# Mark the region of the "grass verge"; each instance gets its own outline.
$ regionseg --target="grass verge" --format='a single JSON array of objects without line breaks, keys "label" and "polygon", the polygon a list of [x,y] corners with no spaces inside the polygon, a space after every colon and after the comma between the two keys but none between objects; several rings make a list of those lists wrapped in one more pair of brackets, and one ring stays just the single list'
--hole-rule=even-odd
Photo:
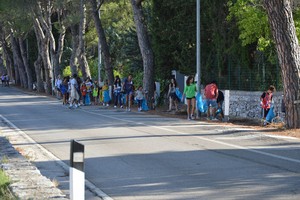
[{"label": "grass verge", "polygon": [[1,200],[14,200],[16,199],[12,194],[8,188],[8,186],[10,183],[10,181],[8,177],[4,172],[3,170],[0,170],[0,194]]}]

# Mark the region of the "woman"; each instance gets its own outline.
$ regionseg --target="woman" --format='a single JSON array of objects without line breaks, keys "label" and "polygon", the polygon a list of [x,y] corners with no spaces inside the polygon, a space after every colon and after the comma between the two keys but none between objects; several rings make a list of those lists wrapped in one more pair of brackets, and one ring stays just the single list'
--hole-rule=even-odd
[{"label": "woman", "polygon": [[186,97],[187,105],[187,119],[190,120],[192,119],[193,120],[195,119],[194,115],[195,109],[196,96],[197,88],[196,84],[194,82],[194,78],[193,76],[189,76],[186,82],[186,86],[185,86],[183,95],[182,99],[183,101],[184,96]]},{"label": "woman", "polygon": [[178,102],[179,100],[176,94],[176,91],[177,83],[175,79],[176,78],[171,78],[169,86],[168,94],[169,102],[169,110],[167,111],[171,111],[174,103],[176,111],[178,111]]},{"label": "woman", "polygon": [[114,82],[114,98],[115,96],[114,102],[115,100],[114,104],[114,108],[115,108],[118,106],[118,102],[119,104],[121,109],[123,107],[121,99],[121,95],[122,85],[121,80],[118,75],[117,75]]}]

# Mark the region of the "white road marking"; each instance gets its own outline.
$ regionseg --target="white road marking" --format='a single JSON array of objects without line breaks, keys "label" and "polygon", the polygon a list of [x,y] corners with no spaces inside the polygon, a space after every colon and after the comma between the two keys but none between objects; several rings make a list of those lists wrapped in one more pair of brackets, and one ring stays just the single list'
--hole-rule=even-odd
[{"label": "white road marking", "polygon": [[[253,153],[260,154],[266,156],[283,160],[300,164],[300,160],[287,157],[273,154],[257,150],[247,147],[245,147],[228,143],[212,139],[206,138],[202,136],[193,136],[201,140],[207,141],[209,142],[218,144],[230,147],[237,149],[248,151]],[[140,122],[138,124],[158,129],[175,133],[183,135],[186,135],[186,133],[179,131],[178,131],[163,127],[150,125]],[[126,119],[122,119],[115,117],[110,116],[83,110],[82,111],[84,112],[109,118],[116,120],[137,124],[137,122]],[[240,130],[235,128],[234,130]],[[202,123],[200,122],[194,122],[197,123]],[[250,130],[252,129],[248,129],[246,130]],[[240,129],[243,130],[245,129]]]},{"label": "white road marking", "polygon": [[[22,136],[27,140],[34,145],[35,145],[44,153],[53,160],[59,165],[67,172],[69,172],[69,169],[70,167],[53,154],[45,148],[30,137],[24,132],[6,118],[0,114],[0,118],[12,127],[14,130],[15,131]],[[106,194],[92,183],[86,179],[85,180],[85,184],[88,189],[93,192],[104,200],[114,200]]]}]

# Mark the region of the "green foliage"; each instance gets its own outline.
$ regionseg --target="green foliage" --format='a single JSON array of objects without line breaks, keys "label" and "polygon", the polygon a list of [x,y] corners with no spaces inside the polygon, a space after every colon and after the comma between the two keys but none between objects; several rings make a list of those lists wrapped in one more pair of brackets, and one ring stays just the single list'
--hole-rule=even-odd
[{"label": "green foliage", "polygon": [[[63,77],[68,77],[66,76],[72,77],[71,69],[70,66],[68,66],[64,68],[63,71]],[[78,76],[81,77],[82,77],[82,73],[81,70],[78,70]]]},{"label": "green foliage", "polygon": [[6,200],[10,200],[17,199],[13,197],[13,196],[9,191],[8,187],[10,183],[10,181],[8,177],[3,171],[4,170],[0,170],[0,195],[1,199]]},{"label": "green foliage", "polygon": [[227,19],[229,20],[235,18],[240,31],[240,35],[239,37],[242,41],[242,45],[246,46],[253,43],[258,43],[258,49],[263,51],[268,45],[271,45],[271,33],[269,27],[267,16],[261,4],[261,1],[257,0],[237,0],[234,4],[233,1],[228,1],[229,11],[229,15]]},{"label": "green foliage", "polygon": [[168,0],[153,0],[153,20],[151,26],[152,33],[153,49],[155,53],[156,73],[157,71],[158,78],[169,79],[172,70],[179,70],[183,73],[190,74],[195,73],[195,62],[196,64],[195,55],[195,27],[196,23],[195,18],[195,1],[187,0],[166,1]]}]

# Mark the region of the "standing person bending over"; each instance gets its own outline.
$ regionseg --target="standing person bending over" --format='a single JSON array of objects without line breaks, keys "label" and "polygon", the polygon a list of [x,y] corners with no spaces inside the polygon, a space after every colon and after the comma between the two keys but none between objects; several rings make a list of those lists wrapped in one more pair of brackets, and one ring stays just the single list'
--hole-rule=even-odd
[{"label": "standing person bending over", "polygon": [[175,79],[176,78],[171,78],[171,80],[169,86],[168,94],[169,102],[169,110],[167,111],[171,111],[172,110],[173,102],[175,106],[175,110],[178,111],[178,102],[179,100],[176,94],[176,91],[177,83]]},{"label": "standing person bending over", "polygon": [[[212,81],[210,84],[206,85],[205,89],[204,90],[204,95],[205,95],[208,108],[207,115],[208,119],[214,119],[217,107],[218,107],[217,101],[218,95],[218,88],[216,82],[217,81]],[[210,108],[211,106],[211,110]]]},{"label": "standing person bending over", "polygon": [[275,88],[272,84],[267,91],[262,94],[260,98],[261,102],[261,106],[264,110],[264,119],[265,119],[271,107],[272,100],[273,96],[274,91],[275,93]]},{"label": "standing person bending over", "polygon": [[130,73],[129,75],[125,80],[123,86],[124,91],[126,95],[126,109],[127,111],[131,111],[131,105],[132,97],[134,89],[134,84],[132,80],[132,76]]},{"label": "standing person bending over", "polygon": [[186,85],[184,89],[182,100],[183,101],[184,96],[186,97],[187,105],[187,119],[190,120],[192,119],[193,120],[195,119],[194,115],[195,109],[195,104],[196,100],[195,95],[196,97],[197,88],[196,84],[194,82],[194,78],[193,76],[189,76],[186,82]]}]

